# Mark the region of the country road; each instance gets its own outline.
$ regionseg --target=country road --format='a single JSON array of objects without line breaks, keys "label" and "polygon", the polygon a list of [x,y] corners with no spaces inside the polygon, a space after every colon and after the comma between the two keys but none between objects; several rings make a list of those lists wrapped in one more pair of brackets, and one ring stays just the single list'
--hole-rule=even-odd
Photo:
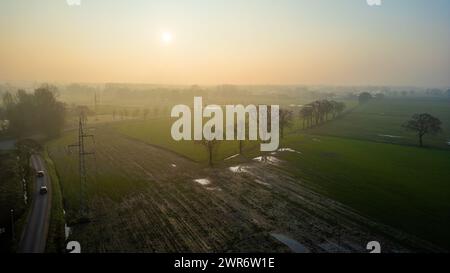
[{"label": "country road", "polygon": [[[33,155],[31,158],[31,165],[36,170],[43,170],[45,173],[44,177],[35,177],[35,184],[31,208],[31,210],[28,216],[27,221],[22,234],[18,252],[25,253],[43,253],[45,250],[47,236],[49,224],[49,220],[51,204],[51,185],[45,165],[44,161],[40,155]],[[42,195],[39,192],[40,187],[46,185],[49,193]]]}]

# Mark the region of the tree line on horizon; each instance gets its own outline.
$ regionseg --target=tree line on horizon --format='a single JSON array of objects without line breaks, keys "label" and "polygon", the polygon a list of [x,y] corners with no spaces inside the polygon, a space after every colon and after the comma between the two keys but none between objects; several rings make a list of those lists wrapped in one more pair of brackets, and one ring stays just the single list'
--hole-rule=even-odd
[{"label": "tree line on horizon", "polygon": [[[309,128],[335,118],[345,110],[346,106],[344,102],[330,101],[325,99],[315,101],[303,106],[299,112],[300,119],[303,119],[303,129]],[[279,108],[279,127],[280,139],[284,138],[286,129],[291,128],[294,124],[294,111],[287,108]],[[211,168],[213,165],[213,154],[220,142],[217,140],[203,140],[201,141],[196,141],[196,143],[204,146],[208,154],[208,163]],[[268,105],[267,110],[268,130],[271,130],[271,107]],[[243,149],[244,141],[238,139],[239,155],[243,155]],[[244,128],[248,128],[248,123],[247,121]],[[238,125],[235,124],[235,131]]]},{"label": "tree line on horizon", "polygon": [[310,128],[317,125],[321,124],[330,119],[334,119],[344,111],[346,107],[345,103],[341,102],[325,100],[317,100],[306,105],[302,107],[299,113],[300,117],[303,121],[302,126],[303,129]]},{"label": "tree line on horizon", "polygon": [[57,88],[48,85],[44,85],[29,93],[24,90],[19,90],[14,94],[8,92],[3,94],[2,98],[3,104],[0,110],[0,120],[9,120],[8,124],[7,133],[20,138],[27,137],[36,134],[41,134],[50,137],[59,135],[63,128],[65,120],[65,104],[57,100]]}]

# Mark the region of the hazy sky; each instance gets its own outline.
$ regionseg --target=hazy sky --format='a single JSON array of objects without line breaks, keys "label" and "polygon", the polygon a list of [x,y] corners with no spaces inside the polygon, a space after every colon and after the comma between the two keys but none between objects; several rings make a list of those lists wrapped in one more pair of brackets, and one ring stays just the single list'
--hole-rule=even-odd
[{"label": "hazy sky", "polygon": [[247,84],[370,84],[439,86],[450,85],[450,0],[383,0],[381,7],[371,7],[363,0],[160,0],[81,0],[81,6],[69,6],[65,0],[0,0],[0,81],[125,82],[138,82],[176,84],[219,84],[224,83]]}]

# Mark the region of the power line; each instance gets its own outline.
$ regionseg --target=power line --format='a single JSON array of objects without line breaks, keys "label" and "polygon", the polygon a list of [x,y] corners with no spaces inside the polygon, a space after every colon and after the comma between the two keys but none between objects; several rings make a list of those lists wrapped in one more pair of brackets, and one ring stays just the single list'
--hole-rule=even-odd
[{"label": "power line", "polygon": [[95,152],[87,152],[85,148],[85,138],[91,138],[95,144],[94,135],[86,134],[84,130],[84,121],[82,117],[79,118],[78,141],[76,144],[68,145],[69,149],[74,147],[78,148],[79,186],[79,209],[80,219],[88,219],[89,212],[87,202],[88,198],[87,197],[87,175],[85,161],[86,161],[85,157],[88,155],[95,155]]}]

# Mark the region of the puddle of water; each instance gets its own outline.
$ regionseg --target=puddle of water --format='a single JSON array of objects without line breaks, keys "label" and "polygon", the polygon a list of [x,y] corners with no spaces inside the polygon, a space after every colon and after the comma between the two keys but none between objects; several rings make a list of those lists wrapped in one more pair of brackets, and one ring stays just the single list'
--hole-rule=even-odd
[{"label": "puddle of water", "polygon": [[69,237],[71,233],[71,229],[66,223],[64,228],[65,230],[65,238],[67,241],[68,236]]},{"label": "puddle of water", "polygon": [[281,162],[282,161],[277,158],[272,156],[268,156],[267,159],[270,163],[272,163],[276,164],[281,163]]},{"label": "puddle of water", "polygon": [[281,148],[277,150],[280,152],[290,152],[300,154],[302,153],[298,151],[291,148]]},{"label": "puddle of water", "polygon": [[27,193],[26,180],[24,179],[22,179],[23,187],[23,193],[24,203],[27,204],[28,200]]},{"label": "puddle of water", "polygon": [[381,137],[392,138],[404,138],[401,136],[389,135],[383,134],[379,134],[377,135]]},{"label": "puddle of water", "polygon": [[195,179],[194,181],[204,186],[209,185],[211,183],[208,179],[204,178],[202,179]]},{"label": "puddle of water", "polygon": [[[71,232],[71,227],[68,226],[67,223],[64,224],[65,236],[66,241],[69,236],[70,236]],[[63,208],[63,214],[65,217],[66,213],[65,210]]]},{"label": "puddle of water", "polygon": [[242,172],[242,170],[240,166],[237,166],[233,167],[229,167],[229,170],[234,173],[238,173]]},{"label": "puddle of water", "polygon": [[233,155],[224,159],[225,161],[228,160],[229,160],[238,156],[240,155],[238,154],[234,154],[236,155]]},{"label": "puddle of water", "polygon": [[287,246],[295,253],[310,253],[309,249],[308,249],[303,245],[297,241],[289,237],[282,234],[272,233],[270,235]]},{"label": "puddle of water", "polygon": [[218,187],[206,187],[207,190],[212,191],[222,191],[222,189]]},{"label": "puddle of water", "polygon": [[239,166],[229,167],[229,170],[234,173],[243,173],[247,171],[244,167],[237,165]]},{"label": "puddle of water", "polygon": [[267,162],[267,163],[276,165],[280,163],[282,163],[280,162],[282,161],[277,158],[273,156],[269,156],[263,157],[264,156],[260,156],[253,159],[254,160],[260,162]]},{"label": "puddle of water", "polygon": [[254,183],[255,182],[262,185],[266,186],[270,186],[270,184],[262,181],[258,179],[254,179]]},{"label": "puddle of water", "polygon": [[172,163],[171,165],[174,169],[175,167],[176,169],[177,165]]}]

